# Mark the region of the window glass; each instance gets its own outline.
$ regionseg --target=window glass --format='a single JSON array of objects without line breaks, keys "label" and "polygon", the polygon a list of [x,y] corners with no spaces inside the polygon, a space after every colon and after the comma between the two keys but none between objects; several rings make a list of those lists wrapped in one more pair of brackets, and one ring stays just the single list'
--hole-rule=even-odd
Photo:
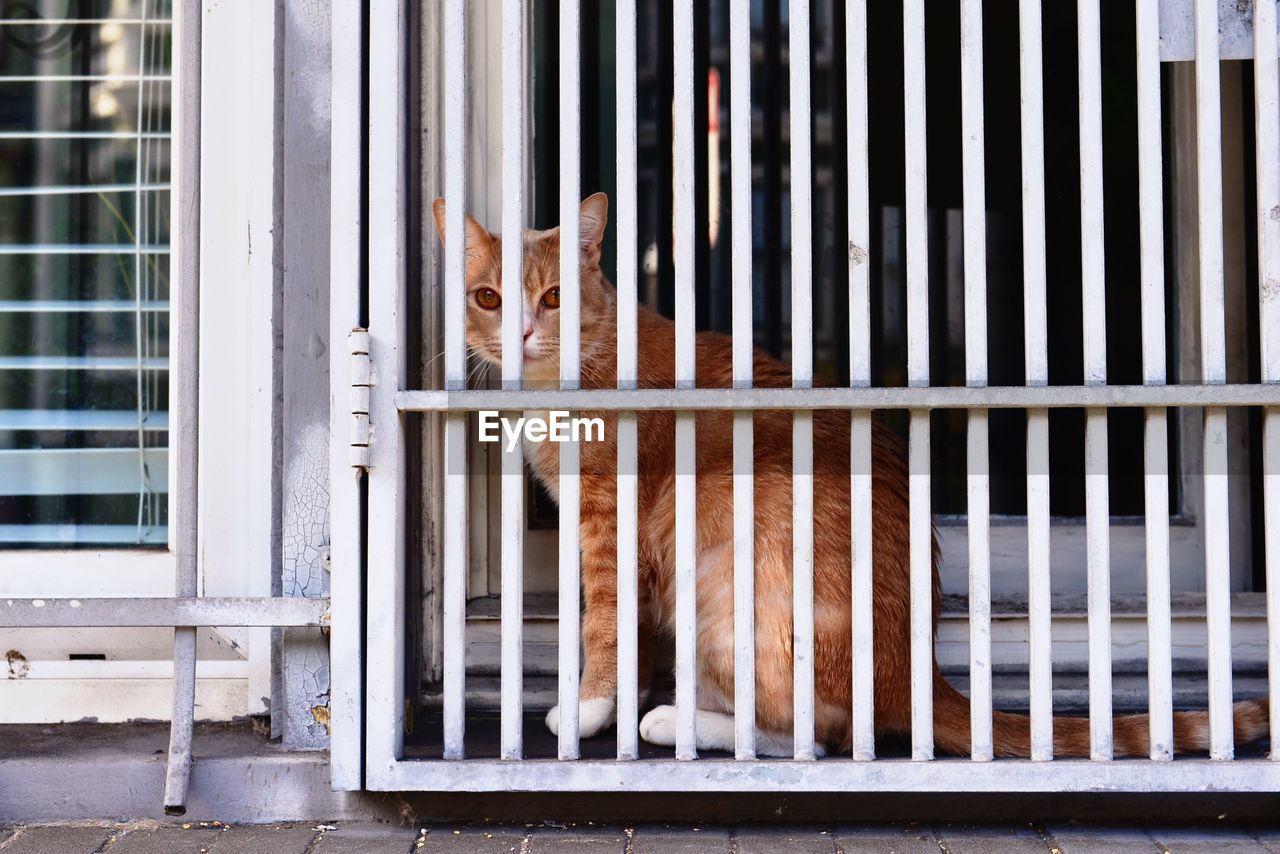
[{"label": "window glass", "polygon": [[0,547],[163,546],[167,539],[169,364],[169,256],[172,0],[15,0],[0,5]]}]

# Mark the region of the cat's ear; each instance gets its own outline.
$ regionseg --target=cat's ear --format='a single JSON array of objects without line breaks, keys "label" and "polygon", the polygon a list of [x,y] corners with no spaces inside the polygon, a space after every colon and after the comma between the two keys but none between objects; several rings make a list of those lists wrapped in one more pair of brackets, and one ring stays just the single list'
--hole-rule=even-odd
[{"label": "cat's ear", "polygon": [[595,193],[583,201],[580,206],[580,240],[583,266],[591,266],[599,262],[601,242],[607,225],[608,213],[608,196],[603,193]]},{"label": "cat's ear", "polygon": [[[491,253],[493,237],[468,213],[465,218],[467,255],[469,260],[474,260]],[[437,198],[432,205],[433,216],[441,242],[445,243],[445,199]]]}]

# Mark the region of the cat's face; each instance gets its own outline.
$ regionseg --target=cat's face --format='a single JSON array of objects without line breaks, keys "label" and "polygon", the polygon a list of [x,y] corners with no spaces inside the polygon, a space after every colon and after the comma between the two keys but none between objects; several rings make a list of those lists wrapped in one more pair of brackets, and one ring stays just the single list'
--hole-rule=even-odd
[{"label": "cat's face", "polygon": [[[515,295],[503,293],[501,237],[489,233],[468,214],[466,218],[466,341],[473,351],[491,365],[502,365],[502,315],[518,299],[523,301],[523,368],[525,380],[555,384],[559,376],[560,332],[560,228],[541,231],[526,230],[523,236],[524,277],[522,293]],[[602,344],[597,333],[610,323],[614,301],[613,290],[599,271],[600,244],[607,221],[608,199],[602,192],[583,200],[580,209],[580,277],[583,360]],[[445,201],[438,198],[433,204],[433,215],[443,243],[445,226]]]}]

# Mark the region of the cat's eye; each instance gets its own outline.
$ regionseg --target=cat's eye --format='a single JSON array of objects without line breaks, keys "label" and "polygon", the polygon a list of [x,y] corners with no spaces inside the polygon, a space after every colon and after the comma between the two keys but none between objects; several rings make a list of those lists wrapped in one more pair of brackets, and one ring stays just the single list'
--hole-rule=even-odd
[{"label": "cat's eye", "polygon": [[477,291],[475,299],[478,306],[487,310],[493,310],[498,308],[501,303],[501,297],[494,289],[485,287]]},{"label": "cat's eye", "polygon": [[543,295],[542,302],[547,308],[558,308],[560,304],[560,292],[558,287],[554,287],[549,290]]}]

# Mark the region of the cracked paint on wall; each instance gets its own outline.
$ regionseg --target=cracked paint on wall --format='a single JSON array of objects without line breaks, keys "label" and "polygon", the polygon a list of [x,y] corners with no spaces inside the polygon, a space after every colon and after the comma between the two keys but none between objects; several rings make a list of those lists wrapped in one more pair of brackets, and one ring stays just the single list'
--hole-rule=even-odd
[{"label": "cracked paint on wall", "polygon": [[[328,468],[329,439],[327,425],[317,424],[303,430],[292,445],[292,453],[287,461],[282,519],[282,595],[294,597],[323,597],[329,595],[329,501]],[[283,737],[285,747],[292,749],[322,749],[328,747],[329,725],[319,720],[313,710],[318,706],[328,707],[330,678],[327,636],[319,629],[300,628],[285,630],[281,668],[284,720]]]},{"label": "cracked paint on wall", "polygon": [[282,511],[282,579],[283,595],[293,597],[325,597],[329,595],[329,504],[328,459],[329,446],[327,426],[314,425],[305,430],[295,445],[293,457],[287,462],[284,504]]},{"label": "cracked paint on wall", "polygon": [[[283,14],[283,64],[277,79],[282,98],[279,119],[287,153],[279,167],[283,187],[280,256],[283,277],[282,312],[282,443],[280,591],[288,597],[326,597],[330,594],[329,383],[329,195],[331,105],[331,0],[287,0],[277,6]],[[289,749],[323,749],[329,745],[328,731],[312,710],[329,705],[330,677],[328,635],[315,628],[282,630],[278,668],[282,742]]]}]

